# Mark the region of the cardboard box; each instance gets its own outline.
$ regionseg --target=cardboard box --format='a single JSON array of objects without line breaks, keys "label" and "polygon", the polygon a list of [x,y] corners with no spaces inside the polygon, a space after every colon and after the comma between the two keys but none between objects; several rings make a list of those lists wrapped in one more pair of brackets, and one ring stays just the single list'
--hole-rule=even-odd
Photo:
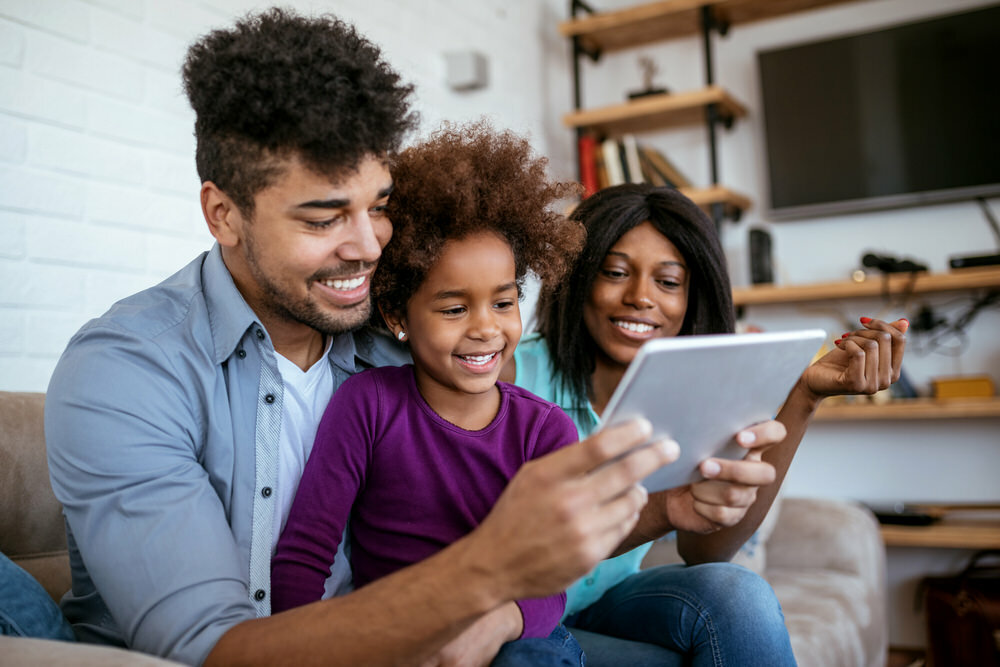
[{"label": "cardboard box", "polygon": [[995,386],[993,380],[987,375],[970,375],[961,376],[934,378],[931,381],[934,399],[951,399],[977,397],[991,397],[995,395]]}]

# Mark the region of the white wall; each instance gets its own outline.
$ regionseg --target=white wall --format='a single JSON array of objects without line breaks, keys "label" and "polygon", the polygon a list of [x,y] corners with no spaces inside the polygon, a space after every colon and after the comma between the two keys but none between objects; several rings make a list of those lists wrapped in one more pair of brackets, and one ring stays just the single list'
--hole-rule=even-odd
[{"label": "white wall", "polygon": [[[174,272],[212,244],[198,207],[199,182],[194,167],[193,116],[181,91],[179,69],[188,44],[209,29],[229,24],[233,17],[268,4],[241,0],[0,0],[0,389],[44,391],[59,354],[74,331],[122,297],[153,284]],[[429,1],[355,0],[299,1],[283,3],[308,13],[328,11],[356,24],[361,32],[383,47],[386,57],[416,89],[425,133],[445,119],[460,120],[489,115],[496,124],[529,134],[537,150],[559,161],[558,177],[572,176],[571,139],[557,119],[570,100],[568,47],[554,29],[564,10],[561,0]],[[476,49],[489,59],[489,85],[485,90],[453,93],[445,84],[444,52]]]}]

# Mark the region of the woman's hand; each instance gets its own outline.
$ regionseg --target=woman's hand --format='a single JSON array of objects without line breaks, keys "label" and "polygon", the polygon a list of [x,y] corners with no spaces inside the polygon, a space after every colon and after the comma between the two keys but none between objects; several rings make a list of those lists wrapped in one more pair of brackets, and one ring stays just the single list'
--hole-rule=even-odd
[{"label": "woman's hand", "polygon": [[707,459],[700,464],[699,470],[706,479],[692,484],[651,494],[637,527],[616,553],[621,553],[642,543],[659,537],[672,530],[684,531],[700,534],[708,534],[739,523],[756,500],[759,487],[771,484],[775,479],[775,470],[772,465],[762,460],[763,453],[786,437],[784,424],[771,419],[746,429],[736,435],[736,442],[748,450],[743,460]]},{"label": "woman's hand", "polygon": [[780,422],[770,420],[744,430],[736,435],[736,442],[749,450],[743,460],[708,459],[700,464],[699,469],[705,480],[680,488],[666,491],[666,514],[671,525],[677,530],[706,534],[739,523],[756,499],[758,488],[772,483],[775,478],[775,469],[761,458],[765,451],[785,438],[786,430]]},{"label": "woman's hand", "polygon": [[520,610],[515,602],[511,601],[482,616],[444,647],[432,658],[422,663],[421,667],[476,667],[488,665],[492,662],[501,647],[505,642],[516,639],[522,634],[523,620]]},{"label": "woman's hand", "polygon": [[873,394],[888,387],[899,378],[901,364],[905,348],[905,333],[909,326],[908,320],[900,319],[891,323],[864,317],[860,319],[864,328],[846,334],[836,343],[837,347],[806,369],[798,386],[808,392],[815,403],[828,396],[847,394]]}]

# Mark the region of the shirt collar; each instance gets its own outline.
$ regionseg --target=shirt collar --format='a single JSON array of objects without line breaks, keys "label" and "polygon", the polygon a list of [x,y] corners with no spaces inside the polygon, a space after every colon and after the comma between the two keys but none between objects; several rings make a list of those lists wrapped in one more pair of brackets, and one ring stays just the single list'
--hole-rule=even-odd
[{"label": "shirt collar", "polygon": [[202,266],[202,282],[214,344],[215,362],[221,364],[233,354],[248,329],[255,324],[259,324],[259,320],[235,285],[231,275],[222,258],[220,246],[217,242],[207,254]]}]

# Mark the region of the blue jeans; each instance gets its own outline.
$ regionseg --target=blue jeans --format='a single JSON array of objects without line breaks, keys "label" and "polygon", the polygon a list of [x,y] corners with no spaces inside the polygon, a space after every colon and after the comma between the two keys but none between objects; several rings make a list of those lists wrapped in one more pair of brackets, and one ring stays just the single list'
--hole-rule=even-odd
[{"label": "blue jeans", "polygon": [[0,635],[18,636],[73,641],[74,635],[70,625],[50,596],[34,578],[0,552]]},{"label": "blue jeans", "polygon": [[514,640],[503,644],[490,667],[522,667],[526,666],[539,667],[581,667],[585,664],[583,652],[573,635],[560,623],[547,638],[531,638]]},{"label": "blue jeans", "polygon": [[780,606],[769,583],[746,568],[728,563],[712,563],[694,566],[672,565],[652,568],[632,575],[611,589],[597,602],[564,621],[582,646],[590,667],[629,665],[635,667],[646,665],[683,666],[762,665],[775,666],[796,665]]}]

